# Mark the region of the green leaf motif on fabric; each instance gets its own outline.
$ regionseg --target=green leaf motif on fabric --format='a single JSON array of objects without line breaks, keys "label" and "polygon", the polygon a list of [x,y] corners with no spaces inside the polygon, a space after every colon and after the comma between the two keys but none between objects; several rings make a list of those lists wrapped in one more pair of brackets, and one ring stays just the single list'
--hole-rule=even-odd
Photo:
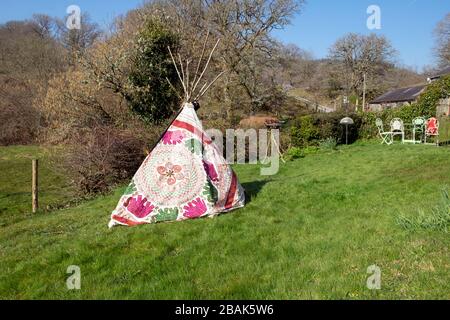
[{"label": "green leaf motif on fabric", "polygon": [[190,139],[185,142],[185,146],[193,153],[200,155],[202,152],[202,145],[200,141],[196,139],[192,138],[193,139]]},{"label": "green leaf motif on fabric", "polygon": [[156,216],[156,220],[157,222],[168,221],[172,221],[177,219],[178,215],[178,208],[163,208],[165,209],[160,209],[159,208],[158,213]]},{"label": "green leaf motif on fabric", "polygon": [[213,204],[217,202],[218,198],[218,192],[214,185],[208,180],[204,187],[202,195],[205,196],[208,201],[209,202]]},{"label": "green leaf motif on fabric", "polygon": [[131,194],[137,190],[135,185],[133,180],[127,187],[124,193],[124,195],[126,195]]}]

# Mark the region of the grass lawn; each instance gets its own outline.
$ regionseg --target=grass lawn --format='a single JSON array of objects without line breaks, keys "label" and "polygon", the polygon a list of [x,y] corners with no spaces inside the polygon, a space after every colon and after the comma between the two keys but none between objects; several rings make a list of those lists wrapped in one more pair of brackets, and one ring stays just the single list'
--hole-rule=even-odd
[{"label": "grass lawn", "polygon": [[[299,299],[320,298],[343,299],[376,299],[450,298],[450,237],[447,232],[428,230],[405,230],[395,223],[398,214],[415,214],[420,209],[426,210],[439,202],[441,189],[450,184],[450,148],[415,145],[383,146],[371,143],[361,143],[332,152],[315,154],[284,164],[276,176],[260,177],[258,166],[244,165],[234,167],[250,198],[245,208],[215,218],[133,227],[107,228],[110,212],[115,206],[124,188],[71,208],[29,215],[30,155],[42,154],[42,203],[69,200],[72,194],[61,176],[51,171],[45,162],[45,150],[35,147],[16,147],[0,148],[0,269],[0,297],[17,299],[38,298],[78,299],[82,298],[213,299]],[[66,290],[66,270],[69,265],[78,265],[81,269],[81,290]],[[381,290],[370,290],[366,288],[367,268],[375,264],[381,268]]]},{"label": "grass lawn", "polygon": [[31,218],[31,160],[35,158],[40,159],[39,168],[40,208],[44,211],[49,207],[66,203],[73,198],[74,190],[66,184],[66,179],[61,172],[57,172],[52,168],[55,166],[56,156],[58,149],[50,149],[34,146],[11,146],[7,147],[0,147],[0,227],[8,225],[22,220]]}]

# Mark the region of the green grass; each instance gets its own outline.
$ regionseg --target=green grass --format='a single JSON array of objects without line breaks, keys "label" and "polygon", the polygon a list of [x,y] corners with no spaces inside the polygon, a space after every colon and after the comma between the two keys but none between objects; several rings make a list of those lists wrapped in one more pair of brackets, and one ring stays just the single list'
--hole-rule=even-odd
[{"label": "green grass", "polygon": [[[282,165],[277,175],[268,177],[259,176],[259,167],[248,165],[235,166],[239,178],[251,199],[244,208],[215,218],[141,226],[107,229],[110,212],[115,206],[124,188],[119,188],[112,194],[87,201],[76,207],[30,216],[0,228],[0,297],[5,298],[61,298],[68,299],[93,298],[200,299],[204,298],[217,299],[302,299],[319,298],[342,299],[379,299],[450,298],[450,238],[448,233],[430,230],[408,231],[396,224],[398,214],[418,212],[440,202],[440,190],[450,182],[450,149],[444,147],[401,145],[386,146],[370,143],[360,143],[331,152],[320,152]],[[13,183],[4,176],[14,177],[16,157],[3,156],[0,206],[12,208],[1,215],[21,215],[29,200],[26,195],[9,200],[6,196],[10,185],[12,195],[19,189],[19,178]],[[81,269],[81,290],[68,291],[66,287],[66,270],[69,265],[78,265]],[[370,290],[366,288],[367,268],[374,263],[381,268],[381,290]],[[2,155],[41,152],[36,148],[2,149]],[[51,188],[43,188],[43,197],[50,197]],[[62,185],[58,179],[52,187],[59,189]],[[29,185],[28,177],[24,174],[22,184]]]},{"label": "green grass", "polygon": [[58,148],[49,149],[35,146],[11,146],[7,147],[0,147],[0,227],[31,217],[31,179],[32,159],[39,159],[39,172],[40,204],[41,212],[46,212],[48,207],[63,204],[74,199],[74,190],[70,187],[61,171],[55,169],[55,162],[58,158]]},{"label": "green grass", "polygon": [[449,194],[447,190],[443,190],[442,195],[442,200],[440,204],[428,209],[427,212],[421,210],[414,214],[400,214],[397,220],[398,224],[406,229],[415,230],[420,229],[424,229],[439,230],[445,232],[449,232],[450,224],[450,198]]},{"label": "green grass", "polygon": [[439,138],[440,142],[447,144],[450,144],[450,120],[448,116],[444,116],[446,117],[440,117],[439,120]]}]

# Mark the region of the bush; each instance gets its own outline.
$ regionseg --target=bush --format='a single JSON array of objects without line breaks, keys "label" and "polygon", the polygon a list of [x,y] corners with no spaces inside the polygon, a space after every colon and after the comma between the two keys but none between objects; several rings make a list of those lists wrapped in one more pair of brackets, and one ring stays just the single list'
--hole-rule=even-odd
[{"label": "bush", "polygon": [[19,104],[15,106],[10,105],[6,106],[0,106],[0,145],[27,144],[32,143],[35,139],[39,124],[39,113],[32,107],[25,105]]},{"label": "bush", "polygon": [[31,143],[35,140],[41,119],[39,112],[32,105],[32,99],[35,89],[32,85],[26,81],[19,80],[5,76],[0,76],[0,145],[25,144]]},{"label": "bush", "polygon": [[323,150],[336,150],[337,146],[337,142],[336,138],[332,137],[329,137],[319,142],[319,148]]},{"label": "bush", "polygon": [[279,146],[280,150],[282,153],[289,149],[290,148],[292,144],[291,141],[291,137],[288,130],[281,129],[280,131],[279,142]]},{"label": "bush", "polygon": [[288,160],[292,160],[302,158],[306,157],[302,149],[298,147],[292,147],[286,152],[286,156]]},{"label": "bush", "polygon": [[376,118],[380,118],[384,121],[383,117],[380,112],[360,112],[359,114],[361,121],[361,123],[358,134],[358,137],[364,139],[368,139],[377,137],[378,133],[378,130],[375,124]]},{"label": "bush", "polygon": [[[346,114],[338,112],[332,113],[324,113],[302,116],[293,121],[291,129],[291,139],[292,145],[298,147],[319,146],[321,141],[331,138],[335,140],[338,143],[345,143],[345,126],[340,124],[340,120],[346,116]],[[348,115],[354,120],[354,125],[348,125],[348,140],[351,144],[359,138],[359,128],[361,127],[362,121],[361,117],[357,113]]]},{"label": "bush", "polygon": [[305,146],[309,145],[314,144],[319,137],[319,131],[314,122],[313,115],[306,115],[300,117],[296,120],[294,124],[291,128],[291,141],[294,146],[299,147]]},{"label": "bush", "polygon": [[319,151],[319,147],[315,146],[308,146],[302,149],[302,150],[305,156],[308,155],[315,154]]},{"label": "bush", "polygon": [[106,127],[99,127],[89,131],[86,135],[76,137],[70,147],[63,164],[64,168],[71,176],[72,180],[80,194],[86,195],[108,191],[111,186],[129,179],[137,170],[145,157],[144,147],[145,143],[139,139],[135,138],[133,134]]},{"label": "bush", "polygon": [[85,131],[89,129],[109,124],[126,125],[134,121],[132,115],[123,101],[121,97],[113,93],[108,90],[99,88],[89,77],[85,70],[78,68],[72,68],[57,75],[49,81],[48,88],[35,98],[34,104],[40,111],[45,119],[45,127],[41,128],[41,140],[53,144],[70,143],[71,138],[79,131]]}]

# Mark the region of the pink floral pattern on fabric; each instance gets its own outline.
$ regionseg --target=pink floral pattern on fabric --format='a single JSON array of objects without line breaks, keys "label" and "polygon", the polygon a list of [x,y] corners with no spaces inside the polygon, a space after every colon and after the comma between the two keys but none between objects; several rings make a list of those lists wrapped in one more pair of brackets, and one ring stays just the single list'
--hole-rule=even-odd
[{"label": "pink floral pattern on fabric", "polygon": [[171,185],[175,184],[177,180],[181,180],[185,177],[184,176],[182,172],[182,167],[179,165],[174,165],[170,162],[166,162],[165,166],[158,166],[157,169],[158,173],[162,176],[160,178],[165,181],[166,181],[168,185]]},{"label": "pink floral pattern on fabric", "polygon": [[179,143],[181,143],[184,138],[184,135],[182,131],[177,130],[175,131],[167,131],[164,135],[162,139],[163,144],[168,145],[175,145]]},{"label": "pink floral pattern on fabric", "polygon": [[199,197],[198,197],[183,207],[184,211],[183,215],[188,218],[195,218],[199,217],[204,214],[207,210],[206,204],[205,204],[204,200]]},{"label": "pink floral pattern on fabric", "polygon": [[162,136],[160,140],[146,158],[132,179],[132,186],[126,190],[111,215],[111,220],[107,226],[112,227],[116,225],[134,226],[149,223],[155,223],[165,221],[177,221],[215,215],[226,212],[243,206],[245,199],[243,190],[231,168],[224,158],[219,150],[203,130],[202,124],[191,106],[185,105],[175,120]]},{"label": "pink floral pattern on fabric", "polygon": [[206,172],[211,181],[217,182],[219,180],[218,178],[218,174],[213,164],[207,161],[203,160],[203,165]]},{"label": "pink floral pattern on fabric", "polygon": [[152,212],[155,207],[145,198],[143,198],[141,194],[137,198],[135,197],[130,197],[125,205],[129,212],[133,214],[135,216],[139,218],[143,218],[147,216]]}]

